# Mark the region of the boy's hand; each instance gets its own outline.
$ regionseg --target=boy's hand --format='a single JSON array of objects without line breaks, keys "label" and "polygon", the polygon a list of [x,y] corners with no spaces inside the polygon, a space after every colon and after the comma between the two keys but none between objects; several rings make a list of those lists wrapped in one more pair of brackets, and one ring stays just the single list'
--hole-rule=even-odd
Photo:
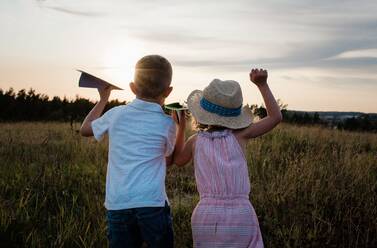
[{"label": "boy's hand", "polygon": [[100,117],[106,105],[110,95],[111,91],[113,88],[112,86],[108,86],[106,87],[98,90],[100,96],[100,100],[93,108],[89,113],[84,120],[80,129],[80,131],[81,135],[87,137],[92,136],[94,135],[93,130],[91,124],[94,120]]},{"label": "boy's hand", "polygon": [[264,85],[267,84],[267,79],[268,75],[267,70],[259,69],[252,69],[249,75],[250,76],[250,80],[259,87]]},{"label": "boy's hand", "polygon": [[111,90],[113,90],[113,87],[111,86],[107,86],[107,87],[100,89],[98,89],[99,94],[100,96],[100,100],[103,101],[107,102],[111,93]]}]

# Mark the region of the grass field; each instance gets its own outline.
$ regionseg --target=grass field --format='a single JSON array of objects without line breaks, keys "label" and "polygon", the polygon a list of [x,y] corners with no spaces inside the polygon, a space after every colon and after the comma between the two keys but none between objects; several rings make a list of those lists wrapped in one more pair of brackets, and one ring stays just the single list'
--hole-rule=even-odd
[{"label": "grass field", "polygon": [[[267,135],[249,142],[247,155],[252,191],[250,197],[258,215],[266,247],[377,247],[377,134],[343,132],[316,127],[300,127],[288,125],[282,125]],[[65,123],[2,123],[0,129],[0,247],[103,247],[107,245],[106,234],[105,211],[103,206],[107,155],[107,142],[98,143],[91,139],[81,137]],[[176,247],[191,247],[190,215],[198,200],[192,165],[181,168],[169,168],[167,178],[167,187],[173,210]]]}]

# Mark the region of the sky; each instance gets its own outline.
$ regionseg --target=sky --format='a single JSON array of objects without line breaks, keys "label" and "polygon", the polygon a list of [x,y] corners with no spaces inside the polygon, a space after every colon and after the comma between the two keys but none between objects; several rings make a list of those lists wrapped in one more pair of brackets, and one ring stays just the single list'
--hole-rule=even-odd
[{"label": "sky", "polygon": [[249,71],[253,68],[266,68],[269,72],[268,83],[276,98],[281,99],[290,109],[310,111],[346,111],[377,112],[377,0],[311,0],[267,0],[263,1],[249,0],[192,0],[188,1],[174,0],[0,0],[0,88],[7,91],[11,86],[16,90],[33,88],[40,93],[74,99],[76,95],[97,101],[98,95],[95,89],[77,87],[80,74],[75,69],[82,69],[124,88],[124,91],[113,91],[112,98],[129,101],[135,98],[127,86],[133,77],[133,67],[137,60],[146,54],[159,54],[167,58],[173,65],[173,91],[166,102],[183,101],[193,89],[202,89],[215,78],[237,80],[241,85],[245,104],[261,104],[263,100],[257,88],[249,80]]}]

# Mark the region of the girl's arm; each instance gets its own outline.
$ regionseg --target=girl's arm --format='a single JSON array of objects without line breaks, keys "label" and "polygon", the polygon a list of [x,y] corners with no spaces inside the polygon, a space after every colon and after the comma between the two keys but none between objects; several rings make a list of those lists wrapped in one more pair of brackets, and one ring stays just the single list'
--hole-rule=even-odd
[{"label": "girl's arm", "polygon": [[80,134],[83,136],[88,137],[93,136],[93,132],[91,124],[92,122],[100,117],[108,101],[112,88],[113,87],[107,87],[103,89],[98,89],[100,96],[100,100],[93,108],[89,113],[84,120],[80,129]]},{"label": "girl's arm", "polygon": [[192,158],[192,153],[196,138],[196,134],[195,134],[191,136],[181,148],[179,152],[175,152],[174,155],[174,164],[176,164],[178,166],[183,166],[189,162]]},{"label": "girl's arm", "polygon": [[177,124],[178,122],[177,118],[181,117],[180,118],[179,124],[177,130],[175,149],[173,154],[172,163],[176,164],[178,166],[182,166],[186,164],[191,160],[192,154],[192,150],[193,136],[192,136],[188,139],[186,143],[185,142],[186,117],[186,115],[185,111],[179,112],[180,116],[179,117],[173,113],[172,112],[172,117],[175,121]]},{"label": "girl's arm", "polygon": [[[166,162],[167,166],[173,165],[175,156],[182,151],[184,144],[185,135],[186,123],[186,116],[185,112],[182,112],[172,111],[171,116],[172,118],[176,124],[176,141],[174,149],[173,154],[168,157],[166,157]],[[178,115],[182,116],[181,117],[180,119]]]},{"label": "girl's arm", "polygon": [[267,112],[267,116],[258,122],[251,125],[247,128],[240,131],[235,135],[244,140],[245,140],[263,135],[273,129],[276,125],[282,121],[282,115],[279,106],[276,101],[267,83],[267,79],[268,75],[266,70],[260,69],[253,69],[250,73],[250,79],[253,83],[257,85],[263,97]]}]

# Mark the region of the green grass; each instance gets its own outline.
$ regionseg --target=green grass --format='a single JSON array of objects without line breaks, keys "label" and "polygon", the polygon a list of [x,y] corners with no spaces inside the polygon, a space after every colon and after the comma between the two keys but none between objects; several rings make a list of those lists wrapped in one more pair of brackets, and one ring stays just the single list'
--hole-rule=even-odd
[{"label": "green grass", "polygon": [[[266,247],[377,247],[377,134],[343,132],[315,127],[300,127],[288,125],[282,125],[267,135],[249,142],[247,155],[252,191],[250,197],[257,213]],[[82,138],[65,123],[2,123],[0,127],[0,239],[1,247],[103,247],[107,245],[106,234],[105,211],[103,206],[107,157],[107,142],[97,143],[94,139]],[[190,217],[193,209],[199,201],[191,164],[183,168],[169,168],[167,178],[167,191],[172,204],[176,247],[191,247]]]}]

